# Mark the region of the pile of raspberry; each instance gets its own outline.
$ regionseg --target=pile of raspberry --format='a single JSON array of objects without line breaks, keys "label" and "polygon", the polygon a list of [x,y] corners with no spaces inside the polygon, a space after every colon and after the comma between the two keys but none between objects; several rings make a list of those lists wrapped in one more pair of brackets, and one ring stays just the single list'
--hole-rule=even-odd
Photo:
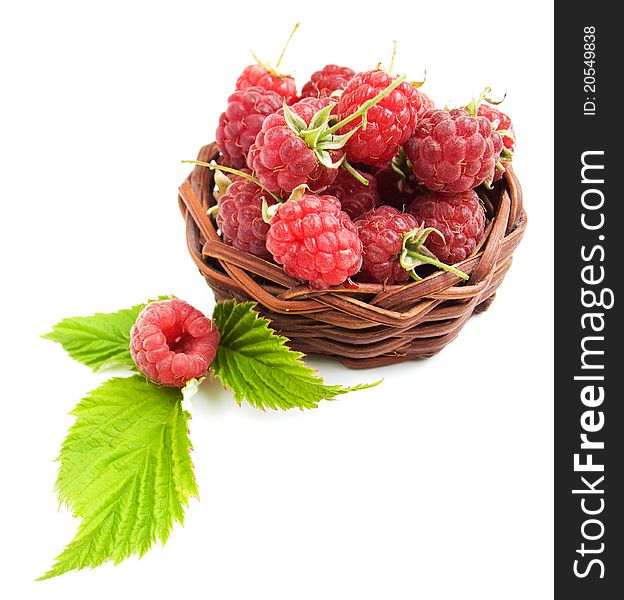
[{"label": "pile of raspberry", "polygon": [[441,109],[416,85],[379,68],[358,72],[348,67],[330,64],[313,73],[300,89],[293,78],[257,63],[242,70],[219,121],[215,137],[220,155],[213,168],[221,168],[217,207],[211,212],[224,242],[240,250],[280,265],[296,284],[318,289],[363,283],[402,284],[429,274],[434,267],[460,272],[462,263],[481,248],[488,219],[481,197],[502,178],[516,145],[511,120],[483,96],[464,107]]}]

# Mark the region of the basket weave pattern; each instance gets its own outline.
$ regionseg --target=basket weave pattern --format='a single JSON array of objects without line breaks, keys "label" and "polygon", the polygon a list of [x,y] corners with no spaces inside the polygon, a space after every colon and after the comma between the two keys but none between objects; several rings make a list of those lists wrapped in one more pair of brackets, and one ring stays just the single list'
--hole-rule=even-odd
[{"label": "basket weave pattern", "polygon": [[[222,241],[211,218],[207,214],[207,209],[215,204],[213,170],[197,165],[179,189],[179,204],[186,223],[187,245],[192,258],[218,300],[256,301],[258,311],[270,320],[274,329],[291,340],[289,346],[304,353],[331,356],[351,367],[370,367],[432,356],[453,340],[470,317],[487,309],[511,265],[513,252],[521,240],[528,221],[523,207],[521,187],[512,170],[508,169],[500,183],[490,192],[481,195],[490,220],[480,245],[471,256],[456,266],[471,277],[466,283],[450,272],[438,271],[418,281],[402,285],[362,284],[342,286],[323,291],[313,290],[285,273],[280,266],[237,250]],[[216,144],[201,148],[198,159],[207,162],[218,159]]]}]

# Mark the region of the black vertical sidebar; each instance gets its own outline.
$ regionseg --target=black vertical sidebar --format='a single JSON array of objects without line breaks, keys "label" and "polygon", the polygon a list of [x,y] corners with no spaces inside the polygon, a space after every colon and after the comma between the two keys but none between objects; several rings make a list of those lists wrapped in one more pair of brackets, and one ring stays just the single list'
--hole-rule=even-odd
[{"label": "black vertical sidebar", "polygon": [[555,508],[555,600],[612,600],[624,598],[624,400],[621,386],[624,373],[624,331],[621,314],[624,242],[624,143],[621,106],[623,75],[620,66],[624,36],[616,11],[618,3],[596,0],[587,3],[555,1]]}]

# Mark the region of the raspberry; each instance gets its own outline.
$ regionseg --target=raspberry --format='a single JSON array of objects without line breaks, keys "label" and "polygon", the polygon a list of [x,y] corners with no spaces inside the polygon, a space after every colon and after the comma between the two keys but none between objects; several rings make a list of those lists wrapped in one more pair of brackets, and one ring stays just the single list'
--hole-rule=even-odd
[{"label": "raspberry", "polygon": [[227,160],[220,160],[219,165],[214,165],[215,172],[215,176],[214,180],[216,188],[214,191],[214,196],[217,200],[224,195],[231,184],[236,181],[249,181],[249,177],[245,176],[251,176],[251,172],[248,168],[233,169]]},{"label": "raspberry", "polygon": [[271,222],[267,238],[267,247],[277,262],[282,264],[286,273],[296,278],[310,282],[312,287],[319,289],[341,284],[359,271],[362,261],[362,245],[357,234],[356,228],[346,213],[340,209],[340,204],[336,197],[326,195],[320,196],[306,193],[298,200],[291,198],[279,207]]},{"label": "raspberry", "polygon": [[462,261],[472,253],[484,232],[486,219],[485,212],[477,194],[472,190],[467,190],[460,193],[447,194],[439,192],[417,195],[408,207],[407,211],[413,215],[420,224],[437,229],[444,237],[444,241],[439,235],[431,235],[424,244],[441,262],[456,263]]},{"label": "raspberry", "polygon": [[204,376],[215,356],[220,334],[215,325],[198,310],[181,300],[173,299],[150,303],[141,311],[130,333],[130,349],[131,355],[138,369],[152,381],[166,386],[183,387],[190,380]]},{"label": "raspberry", "polygon": [[251,87],[257,87],[277,93],[286,100],[287,104],[291,104],[297,101],[297,93],[295,81],[292,77],[278,74],[274,71],[256,63],[255,65],[250,65],[243,70],[236,83],[236,90],[245,90]]},{"label": "raspberry", "polygon": [[411,274],[400,263],[399,259],[403,246],[403,234],[418,227],[418,223],[412,215],[399,212],[396,208],[389,206],[382,206],[368,212],[355,222],[363,248],[363,261],[360,275],[363,281],[383,283],[388,284],[402,283],[409,280]]},{"label": "raspberry", "polygon": [[302,97],[325,97],[330,96],[333,92],[344,89],[355,73],[352,69],[331,64],[325,66],[323,69],[312,74],[311,78],[302,88]]},{"label": "raspberry", "polygon": [[487,104],[479,104],[477,115],[485,117],[495,126],[495,131],[504,131],[511,132],[512,135],[501,134],[504,146],[509,150],[513,152],[515,144],[513,133],[513,126],[510,117],[491,105]]},{"label": "raspberry", "polygon": [[404,206],[408,204],[413,197],[413,191],[408,180],[397,172],[391,167],[384,167],[376,170],[374,176],[377,183],[377,187],[382,203],[402,210]]},{"label": "raspberry", "polygon": [[[366,116],[366,129],[359,129],[347,142],[345,146],[347,156],[349,160],[377,166],[385,166],[396,154],[400,145],[406,142],[413,133],[421,103],[421,96],[409,82],[403,82],[369,110]],[[373,70],[354,75],[342,94],[337,109],[340,121],[357,111],[364,102],[373,98],[396,79],[381,70]],[[358,117],[344,126],[340,131],[345,134],[362,124],[362,118]]]},{"label": "raspberry", "polygon": [[357,219],[366,212],[376,207],[380,202],[380,197],[377,188],[377,181],[372,175],[358,170],[359,175],[368,181],[368,185],[363,184],[344,168],[340,168],[334,182],[327,188],[326,193],[336,197],[340,202],[342,210],[346,212],[352,220]]},{"label": "raspberry", "polygon": [[448,111],[435,109],[428,111],[417,125],[413,135],[404,146],[405,151],[413,166],[413,172],[417,180],[431,190],[446,192],[462,192],[492,180],[496,163],[503,146],[501,136],[493,130],[491,121],[484,117],[471,117],[465,109],[461,108]]},{"label": "raspberry", "polygon": [[421,100],[420,107],[418,111],[418,119],[422,118],[427,111],[435,108],[435,104],[428,95],[419,89],[416,90],[419,95]]},{"label": "raspberry", "polygon": [[411,178],[411,166],[408,162],[402,147],[388,166],[378,169],[374,172],[382,202],[403,211],[405,206],[413,198],[413,188]]},{"label": "raspberry", "polygon": [[501,157],[494,175],[494,181],[499,180],[504,172],[506,163],[511,162],[515,148],[515,138],[513,126],[510,117],[505,114],[496,108],[488,104],[479,104],[477,115],[485,117],[492,123],[494,128],[501,136],[504,147],[501,153]]},{"label": "raspberry", "polygon": [[224,242],[242,251],[270,260],[271,256],[266,247],[266,239],[269,226],[263,219],[262,210],[263,198],[269,206],[275,203],[274,199],[261,188],[251,181],[240,179],[230,184],[225,192],[219,198],[217,202],[219,209],[216,217],[217,225],[221,230]]},{"label": "raspberry", "polygon": [[262,126],[264,119],[282,107],[283,99],[278,93],[257,86],[235,91],[228,99],[228,104],[225,112],[221,114],[216,134],[216,139],[218,147],[227,164],[237,168],[243,167],[249,150]]},{"label": "raspberry", "polygon": [[[324,166],[319,162],[314,150],[310,148],[301,135],[293,130],[287,122],[284,110],[280,110],[266,118],[248,154],[248,163],[262,185],[270,191],[286,197],[297,187],[305,183],[314,192],[323,191],[337,177],[337,169]],[[289,108],[309,126],[313,118],[317,112],[333,103],[328,99],[305,98]],[[329,154],[335,163],[343,156],[342,150],[330,150]]]}]

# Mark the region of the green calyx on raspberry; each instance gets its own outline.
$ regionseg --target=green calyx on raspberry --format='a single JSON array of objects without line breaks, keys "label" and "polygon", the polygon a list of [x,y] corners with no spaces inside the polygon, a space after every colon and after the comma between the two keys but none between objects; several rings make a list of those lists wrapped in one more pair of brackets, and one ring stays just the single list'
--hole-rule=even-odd
[{"label": "green calyx on raspberry", "polygon": [[336,104],[331,103],[315,113],[309,125],[285,103],[283,109],[286,122],[289,128],[297,135],[303,139],[308,147],[314,151],[315,156],[320,164],[328,168],[336,169],[342,165],[365,186],[369,183],[346,162],[344,155],[339,161],[333,162],[329,151],[341,149],[349,139],[360,128],[357,127],[345,134],[336,134],[340,129],[350,122],[360,117],[362,121],[360,127],[366,130],[366,114],[370,108],[382,100],[405,80],[405,75],[398,77],[387,87],[374,97],[365,102],[352,114],[339,121],[337,117],[331,113]]},{"label": "green calyx on raspberry", "polygon": [[479,96],[478,98],[473,97],[469,103],[464,107],[469,116],[473,117],[477,117],[478,111],[479,106],[485,101],[491,104],[500,104],[504,99],[497,102],[493,102],[488,98],[488,94],[492,91],[491,87],[486,86]]},{"label": "green calyx on raspberry", "polygon": [[[265,223],[270,223],[272,218],[276,213],[279,207],[284,201],[283,199],[273,205],[269,206],[268,202],[263,198],[262,209],[262,216]],[[305,183],[296,187],[291,193],[287,200],[295,202],[299,201],[309,190],[308,186]]]},{"label": "green calyx on raspberry", "polygon": [[390,164],[391,169],[399,176],[399,180],[397,183],[398,190],[402,193],[407,193],[413,191],[407,175],[412,172],[412,166],[403,148],[400,146],[399,151],[391,161]]},{"label": "green calyx on raspberry", "polygon": [[410,272],[411,277],[415,280],[419,280],[422,278],[414,272],[416,268],[424,264],[428,264],[445,271],[450,272],[465,280],[469,278],[467,274],[452,266],[441,262],[423,245],[431,233],[435,233],[444,239],[444,237],[440,231],[432,227],[418,227],[403,234],[403,245],[399,260],[402,267]]},{"label": "green calyx on raspberry", "polygon": [[[500,163],[508,163],[512,162],[513,158],[513,151],[503,146],[503,150],[501,152],[499,160],[497,164],[497,168]],[[498,133],[502,136],[507,136],[513,139],[515,139],[512,131],[504,130],[498,130]]]},{"label": "green calyx on raspberry", "polygon": [[217,200],[226,193],[228,187],[232,184],[232,180],[225,175],[221,170],[215,170],[215,175],[214,180],[216,188],[214,195],[216,200]]},{"label": "green calyx on raspberry", "polygon": [[329,104],[315,113],[309,125],[284,102],[283,110],[286,123],[293,132],[303,139],[308,147],[313,150],[316,158],[320,164],[328,168],[338,168],[344,160],[344,156],[339,160],[333,163],[329,150],[336,150],[344,146],[351,133],[344,135],[323,135],[329,128],[330,119],[336,119],[331,116],[331,112],[334,107],[334,103]]}]

